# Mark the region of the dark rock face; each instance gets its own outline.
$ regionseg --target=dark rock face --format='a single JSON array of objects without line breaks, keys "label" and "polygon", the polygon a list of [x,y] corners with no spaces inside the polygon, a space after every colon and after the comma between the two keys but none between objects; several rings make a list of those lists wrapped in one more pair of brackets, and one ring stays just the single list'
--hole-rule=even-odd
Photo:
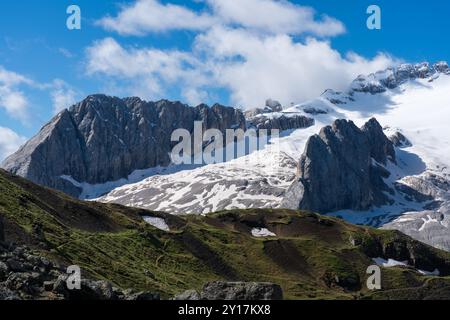
[{"label": "dark rock face", "polygon": [[432,82],[432,77],[440,73],[445,74],[450,74],[450,70],[448,64],[445,62],[439,62],[432,65],[426,62],[416,64],[403,64],[396,68],[390,68],[384,71],[382,71],[366,76],[361,74],[352,84],[352,91],[374,94],[385,92],[389,89],[394,89],[408,80],[421,79],[430,79]]},{"label": "dark rock face", "polygon": [[273,112],[278,112],[282,111],[283,108],[280,102],[276,100],[268,99],[267,99],[265,104],[267,109],[271,110]]},{"label": "dark rock face", "polygon": [[23,146],[18,152],[6,159],[2,166],[7,170],[42,185],[61,190],[71,195],[78,196],[81,190],[60,176],[70,176],[77,181],[95,184],[113,181],[126,177],[135,170],[168,165],[170,161],[169,153],[175,144],[170,141],[173,131],[180,128],[193,132],[194,121],[202,121],[204,129],[214,128],[223,131],[230,128],[245,128],[246,122],[243,113],[236,109],[219,105],[212,106],[200,105],[194,108],[181,103],[164,100],[157,102],[146,102],[136,98],[121,99],[102,95],[94,95],[87,98],[69,109],[62,112],[54,118],[34,137]]},{"label": "dark rock face", "polygon": [[195,290],[188,290],[184,292],[177,295],[172,299],[175,300],[182,300],[180,301],[193,300],[191,301],[201,300],[201,294],[199,293]]},{"label": "dark rock face", "polygon": [[299,178],[290,188],[286,196],[285,206],[325,213],[345,209],[366,210],[373,206],[386,204],[389,200],[385,193],[391,191],[382,179],[389,177],[389,172],[381,165],[386,165],[388,161],[395,162],[395,152],[391,141],[385,136],[381,127],[375,119],[372,119],[360,129],[355,126],[353,122],[345,120],[337,120],[330,126],[324,127],[319,134],[311,137],[307,143],[305,150],[299,164]]},{"label": "dark rock face", "polygon": [[283,294],[280,286],[275,284],[269,283],[243,282],[225,282],[218,281],[205,284],[201,293],[198,293],[193,290],[189,290],[175,297],[174,300],[245,300],[249,301],[256,300],[283,300]]},{"label": "dark rock face", "polygon": [[280,286],[272,283],[262,283],[226,282],[210,282],[203,287],[202,297],[207,300],[283,300],[282,290]]},{"label": "dark rock face", "polygon": [[425,194],[424,194],[405,184],[400,183],[396,182],[394,185],[395,189],[402,194],[403,194],[404,198],[409,201],[413,201],[417,202],[422,203],[426,201],[430,201],[434,199],[431,195]]},{"label": "dark rock face", "polygon": [[396,164],[396,156],[393,144],[385,135],[381,126],[376,119],[372,118],[361,128],[362,131],[368,140],[370,151],[370,157],[379,163],[386,165],[388,160]]},{"label": "dark rock face", "polygon": [[248,126],[251,127],[258,129],[256,130],[265,129],[269,130],[276,129],[282,131],[288,130],[295,129],[307,128],[314,125],[314,119],[303,116],[290,116],[288,117],[283,115],[279,117],[269,118],[263,115],[250,119]]},{"label": "dark rock face", "polygon": [[61,295],[68,300],[100,300],[104,301],[115,300],[143,301],[160,300],[160,295],[156,293],[146,292],[136,292],[130,289],[122,291],[118,288],[112,286],[112,284],[106,281],[96,281],[83,279],[81,282],[81,290],[67,290],[66,285],[66,275],[61,275],[53,284],[50,290]]},{"label": "dark rock face", "polygon": [[399,231],[395,231],[392,238],[388,241],[375,238],[370,242],[362,242],[358,245],[367,256],[374,258],[381,257],[386,260],[391,259],[399,261],[406,261],[408,265],[420,270],[433,271],[437,269],[442,277],[450,274],[450,261],[442,257],[438,254],[433,254],[428,245],[417,241],[412,241],[409,239],[404,237],[403,233]]},{"label": "dark rock face", "polygon": [[131,290],[122,290],[112,286],[108,281],[96,281],[83,278],[81,282],[81,290],[68,290],[66,285],[67,275],[62,267],[37,254],[29,248],[24,246],[16,246],[12,244],[0,243],[0,300],[61,300],[65,299],[74,300],[159,300],[159,294],[147,292],[135,292]]},{"label": "dark rock face", "polygon": [[244,112],[246,118],[250,119],[258,115],[266,113],[282,112],[283,108],[280,102],[271,99],[267,99],[264,108],[258,108],[250,110]]},{"label": "dark rock face", "polygon": [[303,110],[305,113],[313,115],[326,114],[328,113],[328,111],[323,109],[312,107],[307,107],[303,108]]},{"label": "dark rock face", "polygon": [[408,138],[407,138],[401,133],[397,131],[396,133],[389,137],[395,147],[402,148],[411,147],[412,145]]}]

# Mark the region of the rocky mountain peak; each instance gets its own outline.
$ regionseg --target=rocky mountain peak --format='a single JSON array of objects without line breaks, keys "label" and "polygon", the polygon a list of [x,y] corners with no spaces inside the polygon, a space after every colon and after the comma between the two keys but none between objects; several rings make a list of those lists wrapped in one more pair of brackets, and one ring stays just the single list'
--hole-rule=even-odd
[{"label": "rocky mountain peak", "polygon": [[392,143],[384,134],[380,124],[374,118],[367,122],[362,128],[358,128],[352,121],[338,119],[329,126],[322,128],[319,134],[311,137],[308,141],[299,163],[298,178],[287,192],[283,206],[290,208],[300,208],[325,213],[346,209],[361,210],[366,210],[372,206],[377,206],[388,203],[389,199],[384,192],[390,191],[382,179],[388,177],[390,173],[379,164],[387,165],[387,161],[395,162],[395,151]]},{"label": "rocky mountain peak", "polygon": [[431,81],[443,74],[450,75],[450,69],[446,61],[443,61],[432,64],[425,62],[414,64],[402,64],[397,67],[393,67],[367,75],[359,75],[351,84],[350,92],[364,92],[373,94],[382,93],[389,89],[393,89],[399,86],[409,80],[422,79],[427,79]]},{"label": "rocky mountain peak", "polygon": [[183,128],[192,132],[195,121],[203,121],[205,129],[212,128],[223,130],[230,128],[245,128],[246,123],[243,113],[239,110],[219,105],[191,107],[185,104],[163,100],[156,102],[147,102],[138,98],[119,98],[98,94],[92,95],[57,115],[17,152],[8,158],[2,165],[6,170],[20,175],[40,184],[61,190],[76,197],[81,191],[67,177],[79,182],[87,182],[93,184],[117,180],[126,177],[135,170],[170,165],[169,155],[173,144],[170,140],[172,132],[176,129]]},{"label": "rocky mountain peak", "polygon": [[370,148],[370,154],[373,159],[379,163],[386,165],[388,160],[396,164],[396,157],[395,153],[394,146],[391,140],[384,134],[383,129],[379,123],[375,118],[371,118],[361,129],[365,134],[369,140]]},{"label": "rocky mountain peak", "polygon": [[265,109],[272,112],[279,112],[283,110],[283,108],[280,102],[276,100],[271,99],[267,99],[265,105]]}]

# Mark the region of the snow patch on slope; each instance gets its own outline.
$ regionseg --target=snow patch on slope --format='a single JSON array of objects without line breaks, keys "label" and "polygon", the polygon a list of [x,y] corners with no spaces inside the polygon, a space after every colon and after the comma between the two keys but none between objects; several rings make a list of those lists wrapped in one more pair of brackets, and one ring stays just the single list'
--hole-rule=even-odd
[{"label": "snow patch on slope", "polygon": [[170,230],[170,229],[166,222],[163,218],[156,217],[144,216],[143,218],[145,222],[161,230],[169,232]]},{"label": "snow patch on slope", "polygon": [[270,231],[266,228],[253,228],[251,231],[252,236],[255,237],[260,237],[258,238],[267,237],[276,237],[276,234]]},{"label": "snow patch on slope", "polygon": [[391,267],[402,266],[408,266],[408,261],[399,261],[392,259],[384,260],[386,259],[380,258],[374,258],[372,259],[377,265],[382,266],[387,268]]},{"label": "snow patch on slope", "polygon": [[[373,258],[372,260],[379,266],[381,266],[386,268],[399,267],[397,266],[404,267],[415,268],[408,264],[408,261],[399,261],[392,259],[388,259],[388,260],[378,257],[380,258]],[[440,272],[437,268],[433,271],[428,271],[416,269],[417,271],[423,275],[430,276],[440,276]]]}]

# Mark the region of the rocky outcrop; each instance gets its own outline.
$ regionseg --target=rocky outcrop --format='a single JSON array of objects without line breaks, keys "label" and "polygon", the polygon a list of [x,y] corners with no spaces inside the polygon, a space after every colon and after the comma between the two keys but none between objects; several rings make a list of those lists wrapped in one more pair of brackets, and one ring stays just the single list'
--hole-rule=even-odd
[{"label": "rocky outcrop", "polygon": [[411,147],[412,145],[408,138],[407,138],[400,132],[398,131],[389,137],[395,147],[400,148],[404,148]]},{"label": "rocky outcrop", "polygon": [[283,115],[279,117],[269,117],[264,115],[260,115],[250,120],[248,126],[257,129],[257,130],[264,129],[270,130],[275,129],[282,131],[296,129],[307,128],[314,125],[314,119],[303,116],[297,116],[299,115],[291,116],[287,116]]},{"label": "rocky outcrop", "polygon": [[298,177],[287,193],[282,207],[304,209],[324,213],[345,209],[366,210],[373,206],[383,205],[389,202],[386,192],[392,192],[384,182],[382,178],[387,178],[391,174],[383,167],[390,162],[395,162],[395,151],[392,143],[384,134],[380,125],[375,119],[371,119],[360,130],[353,122],[345,120],[337,120],[330,126],[324,127],[319,134],[311,137],[308,141],[303,155],[300,160]]},{"label": "rocky outcrop", "polygon": [[270,283],[256,283],[234,282],[210,282],[203,287],[202,297],[207,300],[283,300],[282,288],[278,285]]},{"label": "rocky outcrop", "polygon": [[361,129],[361,130],[367,139],[367,141],[369,148],[369,153],[370,157],[379,163],[386,165],[388,161],[396,163],[396,156],[393,144],[385,135],[381,126],[375,118],[371,118]]},{"label": "rocky outcrop", "polygon": [[282,131],[305,128],[309,127],[314,125],[314,119],[301,115],[290,115],[280,114],[283,110],[282,106],[277,100],[267,99],[265,108],[261,109],[259,108],[247,111],[244,113],[247,120],[247,127],[259,130],[262,129],[270,130],[274,129]]},{"label": "rocky outcrop", "polygon": [[106,281],[96,281],[83,278],[81,282],[81,290],[68,290],[66,282],[68,277],[61,266],[52,262],[45,257],[41,256],[25,246],[15,246],[15,244],[0,242],[0,300],[61,300],[65,299],[72,300],[159,300],[159,295],[154,293],[146,292],[138,292],[131,290],[122,290],[113,286],[112,284]]},{"label": "rocky outcrop", "polygon": [[172,132],[181,128],[193,132],[194,121],[202,121],[204,129],[214,128],[223,131],[230,128],[245,128],[246,123],[243,113],[236,109],[219,105],[190,107],[184,104],[163,100],[156,102],[148,102],[135,98],[122,99],[100,95],[92,95],[67,110],[63,111],[54,118],[34,137],[17,152],[8,158],[2,165],[5,169],[39,184],[64,191],[69,194],[76,196],[81,192],[78,188],[61,176],[69,176],[79,182],[86,182],[94,184],[117,180],[126,177],[135,170],[168,165],[170,161],[169,153],[175,144],[170,141]]},{"label": "rocky outcrop", "polygon": [[174,297],[173,300],[185,301],[190,300],[194,301],[195,300],[202,300],[201,294],[195,290],[186,290],[186,291],[179,294]]},{"label": "rocky outcrop", "polygon": [[251,119],[258,115],[277,112],[282,112],[283,108],[280,102],[271,99],[267,99],[264,108],[258,108],[245,111],[244,114],[247,119]]},{"label": "rocky outcrop", "polygon": [[320,108],[313,107],[309,106],[305,107],[304,106],[303,110],[305,113],[313,115],[313,116],[323,114],[327,114],[328,112],[327,110]]},{"label": "rocky outcrop", "polygon": [[273,112],[279,112],[283,110],[283,108],[280,102],[276,100],[271,99],[267,99],[265,104],[266,106],[266,108],[268,108]]},{"label": "rocky outcrop", "polygon": [[426,243],[432,246],[446,251],[450,251],[450,241],[449,237],[450,227],[450,213],[439,210],[427,210],[429,211],[413,212],[409,212],[405,215],[399,217],[390,223],[383,225],[382,229],[394,230],[398,230],[424,243]]},{"label": "rocky outcrop", "polygon": [[173,300],[245,300],[249,301],[260,300],[283,300],[283,293],[281,287],[278,285],[270,283],[242,282],[227,282],[217,281],[215,282],[210,282],[204,285],[201,293],[199,293],[194,290],[189,290],[176,296]]},{"label": "rocky outcrop", "polygon": [[386,70],[371,74],[367,76],[361,75],[351,84],[351,92],[361,92],[373,94],[381,93],[399,86],[409,80],[420,79],[428,79],[431,81],[440,74],[450,74],[450,68],[446,62],[439,62],[432,65],[426,62],[416,64],[403,64],[396,68],[389,68]]},{"label": "rocky outcrop", "polygon": [[447,258],[443,257],[441,252],[421,242],[412,240],[411,238],[407,237],[400,231],[394,231],[389,238],[373,237],[369,242],[365,236],[357,235],[352,239],[355,247],[359,247],[366,255],[372,258],[381,258],[385,260],[391,259],[397,261],[405,262],[405,267],[414,268],[425,273],[432,273],[435,271],[442,276],[448,276],[450,273],[450,262]]}]

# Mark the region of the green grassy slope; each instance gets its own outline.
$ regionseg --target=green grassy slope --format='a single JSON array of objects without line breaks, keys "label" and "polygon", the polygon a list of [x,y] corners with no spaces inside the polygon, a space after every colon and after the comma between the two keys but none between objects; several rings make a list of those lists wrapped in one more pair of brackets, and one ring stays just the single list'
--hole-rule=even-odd
[{"label": "green grassy slope", "polygon": [[[213,280],[265,281],[280,284],[287,299],[413,298],[450,298],[450,278],[424,276],[411,268],[384,268],[382,272],[383,290],[375,292],[367,290],[365,284],[367,277],[365,272],[374,257],[393,258],[397,260],[406,260],[420,269],[431,270],[438,267],[444,276],[450,275],[450,254],[420,243],[398,232],[384,231],[352,225],[338,219],[320,216],[313,213],[283,210],[263,210],[257,209],[220,212],[206,217],[198,216],[175,217],[164,213],[157,213],[115,205],[84,202],[73,199],[61,193],[37,186],[25,180],[0,171],[0,215],[4,218],[7,240],[26,244],[33,247],[49,257],[63,264],[77,264],[91,277],[110,281],[119,287],[160,292],[166,298],[188,289],[200,289],[205,282]],[[142,221],[141,215],[152,215],[164,218],[171,228],[170,232],[161,231]],[[276,234],[276,238],[255,238],[250,235],[252,227],[266,227]]]}]

